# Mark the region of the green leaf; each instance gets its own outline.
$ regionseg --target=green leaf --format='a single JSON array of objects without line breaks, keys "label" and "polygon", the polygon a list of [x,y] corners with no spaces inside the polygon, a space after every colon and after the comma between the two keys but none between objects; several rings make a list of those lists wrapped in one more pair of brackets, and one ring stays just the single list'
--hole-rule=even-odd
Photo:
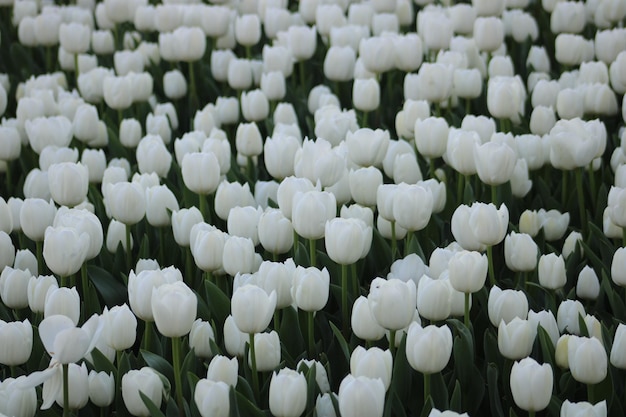
[{"label": "green leaf", "polygon": [[144,404],[148,409],[150,411],[150,415],[154,417],[166,417],[154,403],[154,402],[141,391],[139,391],[139,394]]},{"label": "green leaf", "polygon": [[462,393],[460,384],[458,380],[456,380],[455,385],[450,401],[450,407],[449,405],[450,410],[458,412],[462,412]]},{"label": "green leaf", "polygon": [[108,373],[113,373],[113,375],[117,375],[118,370],[112,362],[98,349],[94,348],[91,352],[92,364],[96,371],[104,371]]},{"label": "green leaf", "polygon": [[554,368],[556,363],[555,358],[555,349],[552,341],[546,330],[542,326],[538,325],[537,328],[537,334],[539,341],[542,353],[542,358],[544,363],[548,363]]},{"label": "green leaf", "polygon": [[331,328],[336,340],[337,340],[339,344],[347,362],[349,363],[350,361],[350,351],[347,343],[340,330],[331,322],[329,322]]},{"label": "green leaf", "polygon": [[291,305],[279,311],[282,316],[280,322],[280,329],[278,329],[281,342],[291,357],[296,357],[303,352],[305,348],[303,336],[298,318],[298,313]]},{"label": "green leaf", "polygon": [[498,387],[498,369],[495,363],[489,363],[487,369],[487,383],[489,395],[490,406],[491,416],[496,417],[504,417],[504,413],[502,407],[501,400]]},{"label": "green leaf", "polygon": [[236,396],[237,407],[244,416],[249,417],[265,417],[265,414],[254,404],[247,399],[244,395],[237,391]]},{"label": "green leaf", "polygon": [[93,265],[88,265],[87,268],[89,278],[107,306],[110,307],[123,304],[127,301],[127,289],[121,282],[117,280],[106,270],[100,267]]},{"label": "green leaf", "polygon": [[218,328],[222,328],[226,318],[230,313],[230,300],[215,284],[208,280],[205,280],[205,291],[207,298],[206,302],[214,317],[218,325]]},{"label": "green leaf", "polygon": [[147,365],[164,375],[169,381],[174,381],[174,372],[172,364],[164,358],[149,351],[141,349],[140,353]]}]

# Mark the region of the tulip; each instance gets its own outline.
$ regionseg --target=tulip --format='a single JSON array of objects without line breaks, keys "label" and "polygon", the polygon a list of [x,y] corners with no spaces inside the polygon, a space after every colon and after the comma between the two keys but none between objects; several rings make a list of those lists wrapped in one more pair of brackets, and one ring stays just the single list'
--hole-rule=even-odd
[{"label": "tulip", "polygon": [[152,289],[152,297],[151,301],[152,311],[157,328],[162,335],[174,338],[183,336],[189,333],[196,317],[197,303],[196,296],[191,289],[182,282],[177,281],[170,284],[164,284]]},{"label": "tulip", "polygon": [[324,74],[330,81],[343,82],[352,80],[356,61],[356,53],[350,46],[331,46],[326,53],[323,66]]},{"label": "tulip", "polygon": [[115,381],[112,373],[108,374],[104,371],[98,372],[94,370],[91,370],[88,375],[89,400],[98,407],[107,407],[112,403],[115,397]]},{"label": "tulip", "polygon": [[600,285],[597,274],[595,273],[594,269],[587,265],[581,270],[578,276],[576,287],[576,294],[578,298],[589,300],[595,300],[599,296],[600,290]]},{"label": "tulip", "polygon": [[7,307],[13,309],[21,309],[28,306],[28,284],[32,275],[29,270],[24,271],[6,266],[2,271],[0,278],[0,297],[5,305]]},{"label": "tulip", "polygon": [[115,306],[109,310],[106,306],[102,316],[104,323],[103,336],[109,346],[117,351],[122,351],[130,348],[135,344],[136,335],[137,319],[126,303],[120,306]]},{"label": "tulip", "polygon": [[323,187],[329,188],[337,183],[343,176],[345,172],[346,160],[333,149],[331,143],[319,137],[316,141],[309,140],[305,140],[301,149],[296,151],[294,162],[294,174],[299,177],[304,177],[315,183],[319,181]]},{"label": "tulip", "polygon": [[433,373],[441,372],[445,367],[449,361],[452,351],[452,334],[450,330],[447,326],[438,327],[433,325],[427,326],[423,328],[417,323],[412,323],[408,330],[407,336],[406,349],[407,359],[412,368],[419,372],[425,374],[425,395],[429,396],[427,376]]},{"label": "tulip", "polygon": [[57,204],[71,207],[79,204],[85,200],[87,195],[89,178],[87,167],[79,163],[63,162],[65,163],[53,164],[48,170],[48,174],[50,190],[52,197]]},{"label": "tulip", "polygon": [[537,265],[537,259],[538,247],[530,235],[523,233],[519,233],[511,232],[504,240],[505,261],[510,270],[517,271],[532,271]]},{"label": "tulip", "polygon": [[605,349],[600,340],[594,337],[590,338],[586,337],[570,336],[568,344],[568,357],[569,367],[573,378],[577,381],[587,384],[596,384],[604,380],[607,374],[607,355]]},{"label": "tulip", "polygon": [[524,105],[526,98],[526,91],[523,83],[519,77],[500,76],[496,76],[489,79],[487,91],[487,101],[489,112],[493,117],[501,119],[509,119],[516,123],[520,123],[520,116],[524,116]]},{"label": "tulip", "polygon": [[172,229],[175,241],[179,246],[188,247],[190,246],[190,237],[193,226],[203,221],[202,213],[195,207],[191,207],[188,209],[184,208],[173,212],[171,216]]},{"label": "tulip", "polygon": [[602,150],[601,143],[599,139],[599,135],[594,132],[590,124],[578,118],[574,118],[569,120],[559,120],[550,131],[549,135],[550,141],[550,161],[555,168],[567,170],[588,166],[591,162]]},{"label": "tulip", "polygon": [[220,230],[205,223],[198,223],[191,228],[190,237],[190,249],[197,266],[205,272],[213,272],[223,268],[223,258],[224,248],[228,235]]},{"label": "tulip", "polygon": [[109,209],[113,218],[127,225],[131,225],[137,223],[145,216],[146,210],[146,204],[144,192],[140,185],[136,183],[124,182],[116,182],[118,183],[108,185],[107,188],[105,202]]},{"label": "tulip", "polygon": [[45,200],[37,198],[26,198],[20,210],[20,224],[22,224],[22,230],[28,238],[37,242],[43,241],[46,228],[52,225],[56,212],[56,208],[52,200],[48,202]]},{"label": "tulip", "polygon": [[[248,357],[248,364],[256,375],[256,371],[264,372],[273,370],[280,365],[281,357],[281,346],[279,336],[275,330],[270,332],[257,334],[254,340],[254,349],[251,346]],[[254,363],[253,354],[256,359],[256,366]],[[255,383],[253,378],[253,389]]]},{"label": "tulip", "polygon": [[376,80],[372,78],[367,79],[355,79],[353,85],[352,101],[355,109],[362,111],[366,113],[377,109],[380,104],[380,86]]},{"label": "tulip", "polygon": [[322,393],[330,392],[330,385],[326,369],[322,363],[318,361],[314,360],[301,359],[296,366],[296,369],[300,372],[306,375],[310,369],[315,368],[315,377],[316,383]]},{"label": "tulip", "polygon": [[252,334],[261,332],[268,326],[274,312],[276,303],[276,292],[269,295],[261,288],[253,285],[244,285],[236,290],[232,296],[231,305],[233,318],[238,329],[244,333]]},{"label": "tulip", "polygon": [[261,90],[267,98],[269,100],[273,101],[282,100],[286,93],[286,86],[285,75],[280,71],[271,71],[266,73],[264,72],[261,77]]},{"label": "tulip", "polygon": [[[455,290],[467,294],[477,292],[483,287],[487,276],[488,266],[488,261],[486,256],[482,255],[478,252],[468,251],[461,251],[455,253],[450,259],[448,266],[449,270],[449,277],[450,283]],[[466,297],[466,314],[469,314],[469,297]]]},{"label": "tulip", "polygon": [[131,370],[122,376],[121,385],[122,396],[126,407],[131,414],[135,416],[149,416],[150,412],[141,398],[140,393],[142,393],[154,403],[156,407],[160,408],[162,398],[164,390],[163,384],[159,376],[156,371],[149,367],[144,367],[138,370]]},{"label": "tulip", "polygon": [[535,339],[536,329],[530,321],[520,319],[516,317],[507,324],[503,321],[500,322],[498,329],[498,348],[501,354],[505,357],[512,360],[518,360],[529,356]]},{"label": "tulip", "polygon": [[607,417],[607,407],[606,400],[599,402],[594,405],[588,402],[583,401],[574,403],[566,400],[562,404],[560,414],[563,417],[589,416],[592,417]]},{"label": "tulip", "polygon": [[371,245],[372,235],[372,228],[359,219],[352,219],[334,218],[327,222],[325,228],[325,247],[330,258],[335,262],[341,265],[349,265],[354,263],[368,252]]},{"label": "tulip", "polygon": [[560,333],[566,332],[573,334],[580,334],[579,321],[580,316],[584,317],[586,314],[583,305],[577,300],[563,300],[558,308],[557,315],[557,321]]},{"label": "tulip", "polygon": [[135,119],[125,119],[121,121],[119,129],[119,138],[122,145],[129,148],[133,148],[137,146],[141,139],[142,135],[141,124]]},{"label": "tulip", "polygon": [[271,176],[278,180],[294,175],[294,158],[297,151],[301,146],[300,141],[295,136],[281,135],[275,135],[266,139],[263,152],[264,153],[266,169]]},{"label": "tulip", "polygon": [[32,327],[28,319],[22,321],[6,322],[0,319],[0,340],[2,344],[0,351],[0,363],[7,366],[11,366],[21,365],[27,362],[31,354],[33,343],[33,332]]},{"label": "tulip", "polygon": [[298,266],[296,269],[293,280],[292,291],[291,289],[293,299],[298,308],[308,312],[314,312],[323,309],[328,300],[330,285],[330,274],[326,268],[321,270],[314,267],[306,268]]},{"label": "tulip", "polygon": [[510,290],[510,289],[503,290],[494,285],[490,290],[488,302],[488,314],[492,325],[497,326],[503,320],[507,324],[516,317],[522,319],[526,319],[528,314],[528,301],[523,291]]},{"label": "tulip", "polygon": [[297,191],[293,197],[292,223],[295,231],[302,237],[312,240],[321,239],[324,235],[326,222],[336,216],[336,200],[333,194],[328,192],[314,191],[308,191],[303,193]]},{"label": "tulip", "polygon": [[384,406],[385,388],[383,382],[379,379],[373,379],[361,376],[355,377],[349,374],[342,381],[339,388],[338,398],[340,414],[344,417],[379,417],[383,416]]},{"label": "tulip", "polygon": [[545,330],[549,336],[555,347],[559,338],[559,331],[556,319],[553,313],[550,311],[543,310],[537,313],[531,310],[528,313],[528,320],[531,324],[532,330],[536,330],[537,326],[541,326]]},{"label": "tulip", "polygon": [[238,206],[255,206],[256,204],[248,183],[242,185],[236,182],[230,183],[226,181],[222,181],[218,187],[215,196],[215,211],[218,217],[226,222],[229,213],[232,208]]},{"label": "tulip", "polygon": [[371,310],[368,299],[364,296],[361,296],[355,300],[352,310],[351,319],[351,328],[355,335],[363,340],[370,341],[380,340],[385,334],[385,328],[379,325],[374,316]]},{"label": "tulip", "polygon": [[449,129],[448,139],[444,158],[455,170],[464,175],[471,175],[476,173],[476,165],[473,154],[474,146],[481,143],[481,139],[476,131],[469,131],[461,129],[453,129]]},{"label": "tulip", "polygon": [[43,248],[43,256],[46,263],[50,270],[63,278],[72,275],[78,271],[86,259],[87,253],[90,247],[90,238],[88,234],[84,232],[80,232],[73,228],[69,227],[60,226],[58,227],[47,227],[45,234]]},{"label": "tulip", "polygon": [[[269,99],[261,89],[256,89],[245,92],[242,92],[240,100],[241,100],[241,108],[242,114],[245,120],[252,122],[251,126],[256,126],[255,122],[264,120],[268,117],[270,108],[269,105]],[[259,149],[258,153],[253,154],[256,155],[260,154],[260,148],[262,148],[262,140],[257,128],[257,135],[251,143],[249,138],[242,139],[245,144],[242,148],[247,150],[248,146],[254,152]],[[236,143],[237,145],[242,141],[237,139]],[[238,126],[246,126],[247,124],[242,123]],[[243,155],[250,156],[243,152],[242,152]],[[237,146],[238,150],[241,146]],[[244,134],[244,136],[250,136],[245,134]]]},{"label": "tulip", "polygon": [[236,236],[231,236],[224,242],[223,249],[222,266],[227,274],[234,276],[238,273],[250,273],[255,271],[259,267],[256,263],[256,255],[254,249],[254,244],[252,240],[248,238]]},{"label": "tulip", "polygon": [[209,364],[207,372],[207,379],[217,382],[223,382],[232,387],[236,387],[238,376],[238,362],[236,356],[231,359],[221,355],[216,355]]},{"label": "tulip", "polygon": [[67,372],[62,372],[59,366],[50,368],[54,372],[51,378],[44,381],[43,396],[43,402],[41,409],[49,409],[55,401],[66,410],[76,409],[77,410],[84,407],[87,403],[89,399],[89,387],[87,366],[83,362],[81,366],[73,363],[66,365]]},{"label": "tulip", "polygon": [[379,378],[383,383],[387,391],[391,380],[393,360],[390,350],[385,350],[375,347],[368,349],[358,346],[353,351],[350,360],[350,374],[356,377],[362,376],[374,379]]},{"label": "tulip", "polygon": [[155,173],[162,178],[166,177],[170,168],[172,159],[172,155],[166,147],[162,138],[155,134],[147,134],[138,143],[136,151],[136,155],[139,172],[143,174],[146,173]]},{"label": "tulip", "polygon": [[567,280],[564,260],[561,254],[558,256],[552,252],[551,254],[542,255],[539,260],[538,267],[538,272],[539,282],[543,287],[554,290],[563,287],[566,283]]},{"label": "tulip", "polygon": [[219,381],[214,381],[207,379],[200,379],[196,385],[194,396],[194,400],[199,411],[203,417],[213,416],[218,417],[230,416],[229,387],[226,383]]},{"label": "tulip", "polygon": [[623,267],[626,265],[626,248],[620,247],[615,251],[612,259],[611,268],[611,279],[615,284],[623,287],[626,286],[626,268]]},{"label": "tulip", "polygon": [[452,307],[452,288],[446,280],[441,277],[438,279],[432,279],[424,274],[419,281],[417,295],[417,307],[421,316],[430,320],[444,320],[450,316]]},{"label": "tulip", "polygon": [[307,398],[307,390],[306,377],[301,373],[287,368],[283,368],[278,373],[274,372],[270,383],[269,394],[269,405],[271,413],[275,416],[280,417],[297,417],[301,415],[306,408]]},{"label": "tulip", "polygon": [[417,184],[413,185],[402,185],[394,195],[392,204],[393,216],[397,225],[410,231],[419,231],[426,227],[431,217],[433,205],[433,196],[430,189]]},{"label": "tulip", "polygon": [[176,69],[166,72],[163,77],[163,82],[164,92],[166,96],[170,99],[174,100],[179,99],[183,97],[187,94],[187,81],[184,76],[179,70]]},{"label": "tulip", "polygon": [[510,380],[510,385],[514,400],[516,405],[522,409],[531,412],[540,411],[547,407],[551,398],[553,386],[553,373],[550,365],[548,363],[541,365],[532,358],[528,357],[514,363],[511,371]]},{"label": "tulip", "polygon": [[5,415],[9,415],[17,417],[31,417],[35,416],[37,408],[37,395],[35,387],[28,387],[27,376],[21,376],[15,379],[10,377],[3,380],[0,384],[0,391],[3,395],[2,407],[2,411]]},{"label": "tulip", "polygon": [[569,213],[564,213],[562,214],[556,210],[552,210],[546,211],[542,209],[538,211],[541,227],[543,228],[545,237],[547,241],[553,241],[562,238],[569,224]]},{"label": "tulip", "polygon": [[482,145],[474,144],[474,158],[478,175],[481,181],[489,185],[494,186],[505,183],[510,180],[513,174],[517,158],[516,152],[510,146],[503,142],[489,142]]},{"label": "tulip", "polygon": [[39,326],[39,334],[44,347],[50,356],[62,364],[76,363],[92,350],[102,329],[102,324],[99,316],[95,315],[90,318],[82,327],[78,328],[70,318],[62,315],[50,315],[43,319]]},{"label": "tulip", "polygon": [[[375,278],[371,284],[368,299],[371,312],[378,323],[383,327],[392,331],[392,335],[398,330],[405,328],[411,323],[416,307],[416,288],[414,281],[404,282],[396,279],[388,280],[380,278]],[[390,345],[394,345],[393,336]]]},{"label": "tulip", "polygon": [[258,230],[259,240],[264,249],[276,255],[288,252],[294,244],[293,229],[291,221],[278,209],[267,208],[260,216],[258,224]]}]

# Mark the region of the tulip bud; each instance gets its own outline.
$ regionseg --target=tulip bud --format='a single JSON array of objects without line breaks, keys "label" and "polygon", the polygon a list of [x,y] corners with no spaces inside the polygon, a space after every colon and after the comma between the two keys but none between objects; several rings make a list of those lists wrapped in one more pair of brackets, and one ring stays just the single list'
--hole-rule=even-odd
[{"label": "tulip bud", "polygon": [[531,310],[528,314],[528,320],[531,324],[532,330],[536,330],[538,326],[541,326],[548,334],[555,347],[559,338],[559,331],[556,319],[553,313],[550,311],[543,310],[537,313]]},{"label": "tulip bud", "polygon": [[6,322],[0,319],[0,363],[6,366],[12,366],[21,365],[27,362],[31,354],[33,343],[33,329],[28,319],[22,321]]},{"label": "tulip bud", "polygon": [[226,383],[219,381],[214,381],[207,379],[200,379],[196,385],[194,396],[194,400],[202,417],[207,417],[211,416],[218,417],[225,417],[230,415],[229,387]]},{"label": "tulip bud", "polygon": [[600,290],[600,285],[597,274],[595,273],[594,269],[587,265],[581,270],[578,276],[576,288],[576,296],[582,299],[595,300],[599,296]]},{"label": "tulip bud", "polygon": [[325,232],[325,247],[330,258],[335,262],[342,265],[349,265],[354,263],[368,253],[372,242],[372,229],[359,219],[352,219],[334,218],[326,223]]},{"label": "tulip bud", "polygon": [[314,267],[310,267],[306,268],[298,266],[295,271],[291,293],[296,306],[305,311],[312,312],[319,311],[324,308],[328,300],[330,288],[330,274],[326,268],[321,270]]},{"label": "tulip bud", "polygon": [[48,174],[50,191],[52,197],[57,204],[71,207],[79,204],[85,200],[87,195],[89,179],[88,170],[86,166],[79,163],[65,162],[51,165],[48,170]]},{"label": "tulip bud", "polygon": [[224,181],[218,185],[215,197],[215,211],[219,218],[223,220],[227,220],[229,212],[233,207],[240,206],[252,206],[256,205],[248,183],[242,185],[235,182],[231,183]]},{"label": "tulip bud", "polygon": [[352,330],[356,336],[367,341],[371,341],[380,340],[385,334],[385,329],[378,324],[371,310],[368,299],[361,295],[354,303],[352,310],[351,323]]},{"label": "tulip bud", "polygon": [[430,320],[444,320],[450,316],[452,307],[452,288],[447,279],[443,279],[444,274],[437,279],[432,279],[426,275],[422,276],[419,281],[417,295],[417,307],[421,316]]},{"label": "tulip bud", "polygon": [[370,291],[368,298],[369,305],[373,316],[379,324],[386,329],[393,330],[399,330],[409,325],[413,318],[414,312],[416,308],[416,289],[414,281],[404,282],[396,279],[388,280],[380,278],[376,278],[371,282]]},{"label": "tulip bud", "polygon": [[599,402],[594,405],[588,402],[583,401],[575,403],[565,400],[562,404],[560,414],[563,417],[587,416],[594,417],[607,417],[607,407],[606,400]]},{"label": "tulip bud", "polygon": [[378,378],[382,381],[387,391],[391,380],[393,360],[390,350],[385,350],[375,347],[366,350],[366,349],[358,345],[353,351],[350,360],[350,374],[356,377],[362,376],[374,379]]},{"label": "tulip bud", "polygon": [[190,238],[191,230],[194,225],[202,222],[203,220],[202,214],[197,207],[192,207],[188,209],[185,208],[172,212],[171,219],[173,235],[176,242],[179,246],[188,247],[190,246]]},{"label": "tulip bud", "polygon": [[453,288],[457,291],[468,293],[473,293],[479,291],[484,285],[487,276],[488,264],[487,256],[478,252],[470,251],[461,251],[455,253],[450,259],[448,266],[449,270],[449,278]]},{"label": "tulip bud", "polygon": [[[89,390],[88,373],[86,363],[83,362],[80,366],[74,363],[70,363],[68,367],[68,380],[69,402],[66,407],[68,409],[78,410],[84,407],[89,400]],[[47,395],[43,395],[44,403],[42,409],[50,407],[46,403],[52,404],[53,400],[62,407],[64,407],[63,389],[57,389],[54,385],[61,384],[61,371],[58,367],[58,371],[57,376],[52,377],[44,382],[45,391]],[[49,394],[54,395],[56,394],[56,398],[46,398]],[[49,388],[49,385],[53,384],[54,388]],[[53,379],[60,378],[56,381]]]},{"label": "tulip bud", "polygon": [[131,225],[137,223],[145,216],[146,210],[146,202],[144,192],[140,185],[136,183],[124,182],[117,182],[116,184],[108,184],[106,194],[105,203],[110,211],[113,218],[127,225]]},{"label": "tulip bud", "polygon": [[[260,372],[264,372],[273,370],[279,366],[281,359],[281,346],[279,336],[275,330],[268,333],[260,333],[256,335],[254,340],[257,365],[257,370]],[[251,351],[249,351],[248,358],[248,365],[251,366]]]},{"label": "tulip bud", "polygon": [[513,360],[518,360],[530,355],[536,334],[536,325],[534,328],[530,321],[520,319],[516,317],[507,324],[501,321],[498,330],[498,348],[501,354],[507,358]]},{"label": "tulip bud", "polygon": [[131,414],[135,416],[149,416],[150,412],[145,405],[140,395],[142,393],[154,403],[156,407],[160,407],[164,389],[161,379],[157,373],[152,368],[144,367],[139,370],[131,370],[122,376],[121,385],[122,396],[126,407]]},{"label": "tulip bud", "polygon": [[523,233],[518,233],[512,232],[506,236],[504,243],[505,247],[505,259],[507,266],[510,269],[514,271],[532,271],[537,265],[537,259],[538,247],[530,235]]},{"label": "tulip bud", "polygon": [[423,328],[417,323],[412,323],[407,334],[406,350],[407,358],[411,367],[419,372],[426,374],[441,372],[445,367],[449,361],[452,351],[452,334],[449,327],[445,326],[438,327],[433,325],[427,326]]},{"label": "tulip bud", "polygon": [[433,203],[433,196],[430,189],[421,185],[415,184],[411,185],[401,184],[393,196],[392,207],[393,216],[398,226],[411,231],[418,231],[424,229],[428,224],[432,215]]},{"label": "tulip bud", "polygon": [[272,253],[280,254],[288,252],[293,245],[293,227],[291,221],[283,215],[279,209],[274,209],[268,208],[260,216],[258,224],[258,228],[259,240],[264,249]]},{"label": "tulip bud", "polygon": [[137,319],[126,303],[121,306],[116,306],[109,310],[106,306],[102,316],[104,324],[103,336],[110,347],[117,351],[122,351],[130,348],[135,344],[136,335]]},{"label": "tulip bud", "polygon": [[183,74],[178,70],[177,69],[166,72],[163,77],[163,85],[165,96],[172,100],[179,99],[183,97],[187,94],[187,82]]},{"label": "tulip bud", "polygon": [[557,321],[560,333],[566,332],[573,334],[580,334],[579,319],[580,315],[584,318],[586,314],[583,305],[577,300],[563,300],[558,308],[557,315]]},{"label": "tulip bud", "polygon": [[89,397],[92,403],[98,407],[107,407],[113,402],[115,395],[115,381],[112,373],[108,374],[104,371],[100,372],[96,372],[95,370],[90,370],[88,377]]},{"label": "tulip bud", "polygon": [[177,281],[171,284],[164,284],[156,288],[152,288],[152,297],[151,301],[152,311],[157,328],[161,334],[167,337],[180,337],[189,333],[196,318],[197,308],[197,299],[195,294],[187,285],[180,281]]},{"label": "tulip bud", "polygon": [[511,371],[510,380],[510,385],[514,400],[516,405],[522,409],[528,411],[540,411],[547,407],[551,398],[553,386],[553,375],[552,370],[549,364],[540,365],[533,359],[528,357],[514,363]]},{"label": "tulip bud", "polygon": [[338,396],[340,413],[342,417],[382,416],[384,409],[385,386],[380,379],[373,379],[362,376],[355,377],[349,373],[341,382]]},{"label": "tulip bud", "polygon": [[488,313],[491,323],[495,326],[499,325],[500,321],[504,320],[505,323],[509,323],[513,318],[518,317],[522,319],[526,319],[528,312],[528,301],[523,291],[509,290],[511,289],[501,290],[499,287],[495,286],[490,289],[488,304]]},{"label": "tulip bud", "polygon": [[607,374],[608,368],[606,351],[600,340],[595,337],[585,337],[571,336],[568,345],[568,357],[569,367],[573,378],[577,381],[587,384],[596,384],[604,380]]},{"label": "tulip bud", "polygon": [[276,293],[273,292],[269,295],[261,288],[257,286],[248,284],[238,288],[234,293],[231,300],[231,307],[233,318],[237,327],[241,332],[250,334],[262,332],[269,324],[274,313],[276,302]]},{"label": "tulip bud", "polygon": [[223,382],[232,387],[236,387],[238,376],[238,362],[236,356],[231,359],[221,355],[216,355],[209,364],[207,374],[207,379],[217,382],[219,381]]},{"label": "tulip bud", "polygon": [[298,417],[303,413],[306,407],[307,397],[307,385],[305,376],[301,373],[287,368],[283,368],[278,373],[274,372],[270,383],[269,394],[269,405],[271,413],[275,416],[280,417]]},{"label": "tulip bud", "polygon": [[555,253],[544,255],[541,256],[538,264],[538,272],[539,282],[543,287],[554,290],[562,287],[565,285],[567,280],[564,260],[562,255],[557,256]]},{"label": "tulip bud", "polygon": [[90,247],[90,238],[88,234],[84,232],[80,233],[74,228],[60,226],[58,227],[47,227],[45,234],[43,248],[43,256],[46,263],[50,270],[62,277],[66,277],[75,273],[79,270],[86,259],[87,253]]},{"label": "tulip bud", "polygon": [[120,123],[119,132],[119,138],[122,145],[128,148],[132,148],[136,147],[139,143],[142,137],[142,131],[141,124],[135,119],[125,119]]}]

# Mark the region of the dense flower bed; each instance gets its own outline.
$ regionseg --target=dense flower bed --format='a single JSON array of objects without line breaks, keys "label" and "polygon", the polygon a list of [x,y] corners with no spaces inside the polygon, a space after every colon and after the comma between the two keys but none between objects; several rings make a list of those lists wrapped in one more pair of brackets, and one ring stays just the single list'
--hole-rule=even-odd
[{"label": "dense flower bed", "polygon": [[242,0],[202,2],[127,0],[78,0],[73,4],[25,0],[0,0],[0,228],[0,414],[10,416],[104,415],[127,416],[431,416],[478,415],[623,416],[626,405],[626,130],[626,0],[483,0],[454,4],[416,0],[328,1]]}]

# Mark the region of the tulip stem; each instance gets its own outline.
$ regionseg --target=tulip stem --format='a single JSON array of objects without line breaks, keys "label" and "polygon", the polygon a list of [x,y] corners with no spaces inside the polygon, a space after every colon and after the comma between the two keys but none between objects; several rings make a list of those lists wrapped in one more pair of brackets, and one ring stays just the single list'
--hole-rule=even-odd
[{"label": "tulip stem", "polygon": [[622,232],[623,246],[626,246],[626,228],[622,228]]},{"label": "tulip stem", "polygon": [[309,354],[312,358],[316,356],[315,348],[314,331],[314,311],[309,311],[308,313],[307,311],[308,321],[307,325],[308,329],[308,336]]},{"label": "tulip stem", "polygon": [[43,252],[43,241],[36,241],[36,254],[39,274],[44,275],[45,273],[45,263],[44,265],[42,250]]},{"label": "tulip stem", "polygon": [[12,184],[13,186],[12,173],[11,171],[12,165],[11,161],[6,161],[6,170],[5,175],[7,196],[13,195],[13,189]]},{"label": "tulip stem", "polygon": [[424,400],[426,404],[426,400],[427,401],[431,394],[431,375],[427,373],[424,373]]},{"label": "tulip stem", "polygon": [[591,162],[588,167],[589,187],[591,195],[592,200],[593,199],[597,197],[596,187],[594,170],[593,169],[593,162]]},{"label": "tulip stem", "polygon": [[315,268],[316,264],[316,240],[314,239],[309,239],[309,243],[310,261],[310,266]]},{"label": "tulip stem", "polygon": [[125,228],[126,249],[127,255],[127,269],[128,273],[131,269],[132,267],[131,254],[132,256],[131,249],[131,236],[130,225],[127,224]]},{"label": "tulip stem", "polygon": [[[81,265],[81,279],[82,293],[83,297],[87,297],[88,287],[88,281],[87,266],[85,262]],[[85,303],[81,303],[82,315],[82,319],[85,320],[86,318],[87,313],[86,309],[86,305]]]},{"label": "tulip stem", "polygon": [[531,417],[535,417],[535,411],[528,411],[528,416]]},{"label": "tulip stem", "polygon": [[491,185],[491,201],[493,204],[497,206],[498,202],[497,195],[497,186],[495,185]]},{"label": "tulip stem", "polygon": [[390,330],[389,333],[389,349],[393,358],[394,356],[395,358],[396,341],[395,342],[396,336],[396,330]]},{"label": "tulip stem", "polygon": [[62,364],[63,380],[63,416],[66,417],[70,416],[69,401],[69,364]]},{"label": "tulip stem", "polygon": [[274,312],[274,331],[275,329],[278,333],[280,330],[280,310],[278,309],[277,308]]},{"label": "tulip stem", "polygon": [[435,171],[436,171],[435,162],[433,157],[432,157],[430,158],[429,159],[429,172],[430,178],[436,178]]},{"label": "tulip stem", "polygon": [[257,371],[257,365],[255,347],[254,339],[255,333],[249,333],[249,345],[251,362],[253,386],[254,398],[258,400],[259,396],[259,379]]},{"label": "tulip stem", "polygon": [[362,121],[361,125],[363,125],[360,127],[364,128],[368,127],[368,116],[369,112],[367,111],[366,111],[361,112],[363,113]]},{"label": "tulip stem", "polygon": [[493,260],[493,247],[488,245],[487,249],[488,263],[489,277],[491,285],[494,286],[496,285],[495,274]]},{"label": "tulip stem", "polygon": [[349,315],[348,317],[348,295],[347,297],[348,289],[348,266],[341,264],[341,281],[342,307],[341,305],[342,311],[343,325],[344,335],[347,335]]},{"label": "tulip stem", "polygon": [[199,194],[199,209],[205,221],[209,222],[210,216],[208,213],[207,206],[207,198],[204,194]]},{"label": "tulip stem", "polygon": [[460,173],[458,173],[457,178],[458,179],[457,184],[457,196],[458,202],[457,206],[463,204],[464,200],[464,186],[465,176]]},{"label": "tulip stem", "polygon": [[470,310],[470,293],[464,293],[464,321],[465,325],[469,330],[470,324],[470,316],[469,318]]},{"label": "tulip stem", "polygon": [[586,384],[587,386],[587,401],[593,405],[595,404],[596,400],[595,401],[594,388],[594,384]]},{"label": "tulip stem", "polygon": [[150,321],[146,321],[145,323],[145,327],[143,337],[143,345],[144,349],[151,351],[152,327],[152,322]]},{"label": "tulip stem", "polygon": [[68,285],[68,277],[66,276],[61,276],[60,279],[60,286],[63,287],[67,287]]},{"label": "tulip stem", "polygon": [[396,227],[395,220],[394,220],[390,222],[391,224],[391,262],[395,261],[396,257],[397,248],[396,235]]},{"label": "tulip stem", "polygon": [[197,96],[195,76],[194,67],[194,63],[192,62],[188,62],[189,80],[190,84],[189,105],[190,129],[190,131],[193,126],[193,119],[195,115],[195,111],[197,108],[197,104],[198,100]]},{"label": "tulip stem", "polygon": [[248,155],[247,160],[247,172],[248,180],[250,184],[252,189],[254,188],[254,182],[255,184],[254,175],[254,164],[253,157]]},{"label": "tulip stem", "polygon": [[561,185],[562,195],[561,194],[562,206],[565,207],[566,205],[567,196],[568,176],[568,171],[563,169],[562,174],[562,181]]},{"label": "tulip stem", "polygon": [[181,375],[181,337],[172,337],[172,355],[174,371],[175,386],[176,392],[177,403],[179,411],[179,415],[184,416],[183,399],[183,389]]},{"label": "tulip stem", "polygon": [[575,176],[578,199],[579,210],[582,227],[583,236],[586,236],[587,232],[586,210],[585,206],[584,197],[583,182],[582,175],[584,171],[584,168],[580,168],[575,170]]},{"label": "tulip stem", "polygon": [[165,252],[164,231],[164,227],[157,227],[159,240],[158,242],[159,248],[158,247],[159,257],[159,262],[164,262],[162,263],[167,264],[165,261]]},{"label": "tulip stem", "polygon": [[358,298],[360,294],[360,283],[358,279],[356,267],[356,265],[354,262],[351,266],[351,275],[353,287],[353,295],[354,299]]}]

